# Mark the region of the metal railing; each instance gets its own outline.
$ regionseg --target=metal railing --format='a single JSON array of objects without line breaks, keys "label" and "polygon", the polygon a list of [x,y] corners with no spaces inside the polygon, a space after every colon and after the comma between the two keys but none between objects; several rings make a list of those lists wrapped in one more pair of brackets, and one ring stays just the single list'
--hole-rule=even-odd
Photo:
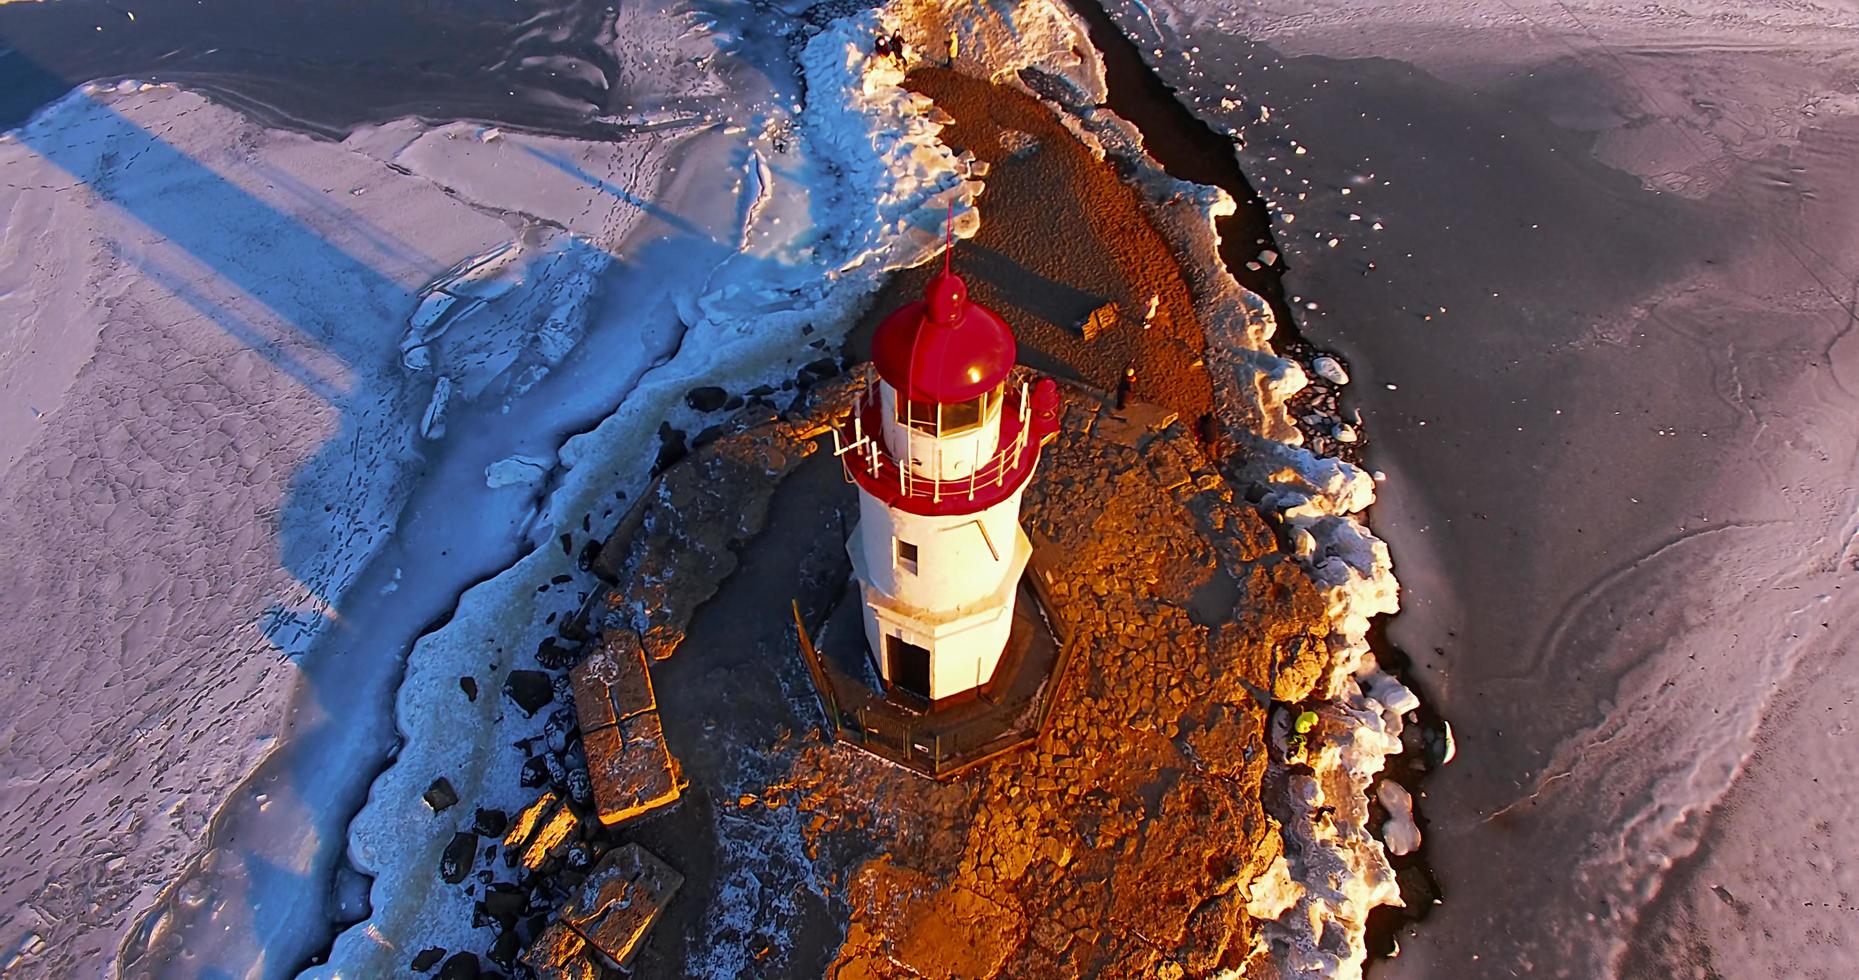
[{"label": "metal railing", "polygon": [[[912,462],[918,459],[919,446],[927,440],[932,473],[941,474],[945,460],[943,440],[938,436],[924,436],[911,424],[903,424],[903,455],[897,455],[884,444],[882,433],[883,408],[882,397],[875,382],[869,382],[854,399],[849,427],[834,426],[834,453],[848,469],[858,465],[872,480],[891,479],[887,469],[894,468],[899,492],[906,497],[926,496],[939,504],[946,495],[963,495],[972,501],[980,490],[1004,485],[1009,477],[1021,471],[1030,439],[1032,409],[1028,383],[1022,382],[1012,398],[1002,398],[1002,422],[1009,402],[1014,410],[1013,425],[987,461],[973,464],[966,477],[948,479],[918,475]],[[867,432],[868,415],[879,429],[878,433]]]}]

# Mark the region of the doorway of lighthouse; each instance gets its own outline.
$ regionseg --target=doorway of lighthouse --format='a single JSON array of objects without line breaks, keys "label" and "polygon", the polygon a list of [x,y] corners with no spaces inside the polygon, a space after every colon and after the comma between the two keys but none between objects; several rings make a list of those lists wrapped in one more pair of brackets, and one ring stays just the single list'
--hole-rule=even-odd
[{"label": "doorway of lighthouse", "polygon": [[896,635],[887,635],[886,639],[890,681],[895,689],[927,703],[930,698],[930,650],[907,641]]}]

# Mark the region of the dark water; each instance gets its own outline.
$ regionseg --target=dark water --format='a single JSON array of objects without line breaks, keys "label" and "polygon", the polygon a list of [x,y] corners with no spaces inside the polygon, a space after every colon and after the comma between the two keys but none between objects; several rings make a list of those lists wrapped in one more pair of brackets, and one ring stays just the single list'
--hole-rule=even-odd
[{"label": "dark water", "polygon": [[126,78],[183,83],[272,124],[337,137],[360,125],[413,115],[433,119],[477,118],[551,130],[580,130],[615,96],[603,80],[616,76],[615,55],[598,39],[614,8],[609,4],[496,0],[416,0],[387,4],[365,0],[280,0],[260,3],[220,0],[60,0],[0,5],[0,130],[15,127],[39,108],[88,80]]}]

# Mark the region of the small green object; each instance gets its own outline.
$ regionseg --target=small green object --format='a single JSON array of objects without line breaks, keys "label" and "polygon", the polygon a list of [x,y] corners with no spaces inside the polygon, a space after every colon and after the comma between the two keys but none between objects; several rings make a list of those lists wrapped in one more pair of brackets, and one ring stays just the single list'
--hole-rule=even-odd
[{"label": "small green object", "polygon": [[1316,724],[1318,717],[1314,711],[1307,710],[1299,714],[1295,720],[1294,725],[1295,731],[1301,734],[1308,733]]}]

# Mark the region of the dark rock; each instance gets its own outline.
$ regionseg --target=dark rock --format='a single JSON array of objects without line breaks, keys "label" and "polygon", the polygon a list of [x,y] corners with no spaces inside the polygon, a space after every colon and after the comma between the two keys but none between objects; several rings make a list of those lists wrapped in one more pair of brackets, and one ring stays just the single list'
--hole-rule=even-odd
[{"label": "dark rock", "polygon": [[485,837],[501,838],[508,827],[508,817],[504,810],[480,808],[475,813],[475,828],[477,833]]},{"label": "dark rock", "polygon": [[442,812],[457,804],[459,800],[459,796],[449,781],[442,776],[433,781],[424,794],[424,799],[427,804],[435,813]]},{"label": "dark rock", "polygon": [[804,365],[796,376],[800,386],[807,387],[836,376],[840,373],[841,369],[837,359],[829,357],[819,359]]},{"label": "dark rock", "polygon": [[482,902],[487,914],[503,924],[505,928],[513,928],[518,919],[527,911],[528,897],[513,884],[501,882],[491,885]]},{"label": "dark rock", "polygon": [[[582,549],[576,560],[577,569],[584,571],[595,570],[595,563],[602,549],[602,542],[591,538]],[[563,630],[564,635],[570,635],[566,625]],[[585,632],[578,638],[585,638]]]},{"label": "dark rock", "polygon": [[463,882],[471,869],[475,859],[478,839],[476,834],[466,831],[457,832],[443,852],[440,864],[439,872],[442,879],[451,884],[459,884]]},{"label": "dark rock", "polygon": [[514,969],[517,958],[522,950],[515,929],[507,929],[499,934],[488,953],[490,959],[506,969]]},{"label": "dark rock", "polygon": [[438,975],[441,980],[477,980],[481,974],[479,960],[475,954],[468,952],[459,952],[446,961]]},{"label": "dark rock", "polygon": [[414,957],[410,964],[412,969],[422,973],[428,971],[439,963],[444,958],[446,951],[443,947],[430,947],[423,950]]},{"label": "dark rock", "polygon": [[1395,877],[1402,897],[1408,907],[1423,914],[1440,900],[1440,891],[1437,884],[1424,867],[1414,863],[1395,869]]},{"label": "dark rock", "polygon": [[568,770],[562,758],[556,753],[550,752],[542,756],[551,783],[558,785],[565,785]]},{"label": "dark rock", "polygon": [[541,786],[549,781],[549,770],[544,756],[532,756],[525,763],[520,774],[520,783],[523,787],[532,788]]},{"label": "dark rock", "polygon": [[581,644],[567,643],[552,636],[543,640],[536,650],[535,658],[540,666],[549,671],[569,671],[580,659]]},{"label": "dark rock", "polygon": [[555,702],[566,705],[574,703],[574,688],[571,676],[565,673],[555,677],[552,682],[552,695]]},{"label": "dark rock", "polygon": [[704,412],[712,412],[724,408],[730,397],[723,388],[715,386],[706,386],[693,389],[685,395],[686,404],[695,411]]},{"label": "dark rock", "polygon": [[688,448],[684,432],[671,426],[668,422],[663,422],[659,431],[660,447],[656,463],[656,472],[662,472],[671,467],[688,455]]},{"label": "dark rock", "polygon": [[570,796],[575,802],[586,805],[592,803],[592,787],[591,778],[584,767],[568,769],[566,782]]},{"label": "dark rock", "polygon": [[459,684],[461,689],[470,701],[475,702],[478,695],[478,683],[474,677],[467,676],[459,677]]},{"label": "dark rock", "polygon": [[507,678],[504,687],[504,693],[527,715],[532,716],[553,698],[553,688],[549,676],[541,671],[525,670],[512,670]]}]

